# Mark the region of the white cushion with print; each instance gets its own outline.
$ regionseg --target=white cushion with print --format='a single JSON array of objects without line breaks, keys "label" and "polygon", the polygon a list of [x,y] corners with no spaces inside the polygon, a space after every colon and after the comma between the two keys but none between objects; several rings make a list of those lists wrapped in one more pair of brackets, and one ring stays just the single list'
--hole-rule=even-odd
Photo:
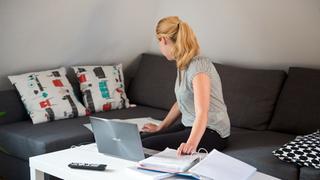
[{"label": "white cushion with print", "polygon": [[66,71],[64,67],[57,69],[39,72],[35,72],[12,76],[9,76],[10,81],[15,86],[18,91],[25,106],[34,124],[46,122],[53,120],[63,119],[86,115],[86,111],[85,107],[81,104],[75,96],[71,85],[66,76]]},{"label": "white cushion with print", "polygon": [[80,84],[80,88],[83,96],[83,100],[86,107],[91,113],[104,111],[108,111],[112,109],[120,109],[129,107],[129,101],[126,95],[124,85],[124,81],[122,69],[122,65],[120,63],[119,65],[109,66],[77,66],[73,67],[74,70],[78,78]]},{"label": "white cushion with print", "polygon": [[284,161],[294,163],[300,166],[305,166],[312,167],[318,169],[320,169],[320,132],[318,131],[311,134],[303,136],[299,136],[295,138],[296,139],[282,146],[280,149],[273,151],[273,154],[280,159]]}]

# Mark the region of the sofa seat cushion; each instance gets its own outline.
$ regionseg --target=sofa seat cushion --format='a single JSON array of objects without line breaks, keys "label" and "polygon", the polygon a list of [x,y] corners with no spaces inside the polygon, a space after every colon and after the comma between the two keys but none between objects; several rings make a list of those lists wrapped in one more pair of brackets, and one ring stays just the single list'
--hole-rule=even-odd
[{"label": "sofa seat cushion", "polygon": [[248,69],[219,64],[215,63],[215,66],[220,76],[221,80],[224,99],[228,109],[228,112],[232,126],[257,130],[264,130],[268,127],[274,108],[276,102],[286,76],[285,71],[274,70]]},{"label": "sofa seat cushion", "polygon": [[258,148],[246,149],[242,149],[231,151],[224,152],[227,154],[238,159],[251,165],[257,168],[258,171],[278,178],[283,179],[287,179],[294,180],[298,179],[298,176],[299,168],[291,164],[283,162],[274,157],[270,152],[275,149],[273,148],[275,147],[256,147]]},{"label": "sofa seat cushion", "polygon": [[29,157],[57,150],[68,148],[72,145],[77,144],[84,142],[93,142],[93,137],[89,131],[84,127],[81,124],[89,122],[87,117],[81,117],[79,118],[62,120],[39,124],[33,125],[31,121],[26,121],[14,123],[6,125],[0,127],[0,146],[3,151],[13,156],[27,160]]},{"label": "sofa seat cushion", "polygon": [[318,169],[307,167],[301,167],[300,170],[300,179],[298,180],[319,180],[320,178],[320,170]]},{"label": "sofa seat cushion", "polygon": [[[33,125],[31,120],[14,123],[0,126],[0,149],[13,156],[23,159],[28,160],[29,157],[59,150],[71,147],[73,145],[77,145],[81,143],[94,142],[94,138],[92,133],[82,125],[89,122],[89,117],[79,117],[79,118],[54,121],[47,123]],[[140,106],[132,108],[115,110],[93,114],[95,116],[105,118],[118,118],[122,119],[127,118],[134,118],[151,116],[156,119],[162,119],[166,116],[167,112],[165,111],[147,107]]]},{"label": "sofa seat cushion", "polygon": [[257,168],[261,172],[283,179],[298,179],[299,168],[292,164],[284,162],[275,157],[272,153],[273,150],[278,149],[282,145],[289,141],[294,139],[296,136],[292,135],[280,133],[269,131],[256,131],[248,130],[237,128],[232,128],[228,146],[223,152],[229,155],[247,163]]},{"label": "sofa seat cushion", "polygon": [[231,135],[229,138],[229,143],[227,149],[231,148],[232,149],[245,149],[259,147],[272,146],[279,147],[290,141],[295,139],[295,135],[276,132],[274,131],[258,131],[245,129],[241,128],[231,127]]}]

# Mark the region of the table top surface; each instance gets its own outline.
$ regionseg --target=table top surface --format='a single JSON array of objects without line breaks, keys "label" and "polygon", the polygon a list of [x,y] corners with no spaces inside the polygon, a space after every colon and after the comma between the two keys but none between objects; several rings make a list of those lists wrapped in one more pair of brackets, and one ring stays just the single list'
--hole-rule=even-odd
[{"label": "table top surface", "polygon": [[[86,180],[91,179],[100,180],[108,178],[127,179],[135,179],[127,168],[137,166],[137,162],[127,160],[99,153],[96,144],[90,144],[77,147],[54,152],[32,157],[29,160],[29,167],[50,174],[63,179],[71,179]],[[67,166],[72,162],[86,163],[103,164],[107,164],[107,167],[105,171],[98,171],[86,170],[72,169]],[[252,177],[252,180],[276,180],[277,178],[258,172]]]}]

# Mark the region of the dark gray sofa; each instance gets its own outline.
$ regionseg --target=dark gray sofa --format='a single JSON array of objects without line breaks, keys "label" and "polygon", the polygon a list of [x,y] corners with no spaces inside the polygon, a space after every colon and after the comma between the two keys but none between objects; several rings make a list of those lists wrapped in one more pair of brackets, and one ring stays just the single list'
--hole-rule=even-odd
[{"label": "dark gray sofa", "polygon": [[[256,167],[260,171],[282,179],[290,179],[313,180],[320,179],[320,171],[311,168],[299,167],[289,163],[283,162],[274,157],[271,152],[287,142],[294,139],[298,135],[310,133],[320,128],[320,70],[316,70],[301,68],[290,68],[288,75],[284,71],[272,70],[257,70],[240,68],[219,64],[215,64],[222,81],[224,96],[232,126],[228,146],[224,152]],[[28,157],[68,148],[73,145],[94,142],[93,134],[81,125],[89,122],[88,117],[81,117],[73,119],[60,120],[42,124],[33,125],[22,104],[15,90],[0,91],[0,111],[4,111],[8,114],[0,119],[0,179],[29,179]],[[174,86],[176,75],[175,64],[166,60],[161,56],[149,54],[142,54],[138,61],[138,69],[132,68],[129,74],[125,72],[127,87],[127,94],[131,102],[138,105],[136,107],[93,114],[95,116],[109,118],[130,118],[150,116],[157,119],[163,119],[172,105],[175,101]],[[69,79],[77,91],[78,84],[73,73],[69,73]],[[75,93],[79,96],[79,90]]]}]

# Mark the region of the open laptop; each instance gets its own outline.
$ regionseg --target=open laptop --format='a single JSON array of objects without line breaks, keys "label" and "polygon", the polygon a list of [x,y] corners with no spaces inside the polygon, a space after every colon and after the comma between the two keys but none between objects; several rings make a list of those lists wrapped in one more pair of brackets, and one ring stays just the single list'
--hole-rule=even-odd
[{"label": "open laptop", "polygon": [[98,150],[101,153],[110,155],[133,161],[139,161],[151,155],[144,153],[140,136],[137,125],[129,123],[117,121],[110,120],[102,118],[94,117],[90,117],[91,124]]}]

